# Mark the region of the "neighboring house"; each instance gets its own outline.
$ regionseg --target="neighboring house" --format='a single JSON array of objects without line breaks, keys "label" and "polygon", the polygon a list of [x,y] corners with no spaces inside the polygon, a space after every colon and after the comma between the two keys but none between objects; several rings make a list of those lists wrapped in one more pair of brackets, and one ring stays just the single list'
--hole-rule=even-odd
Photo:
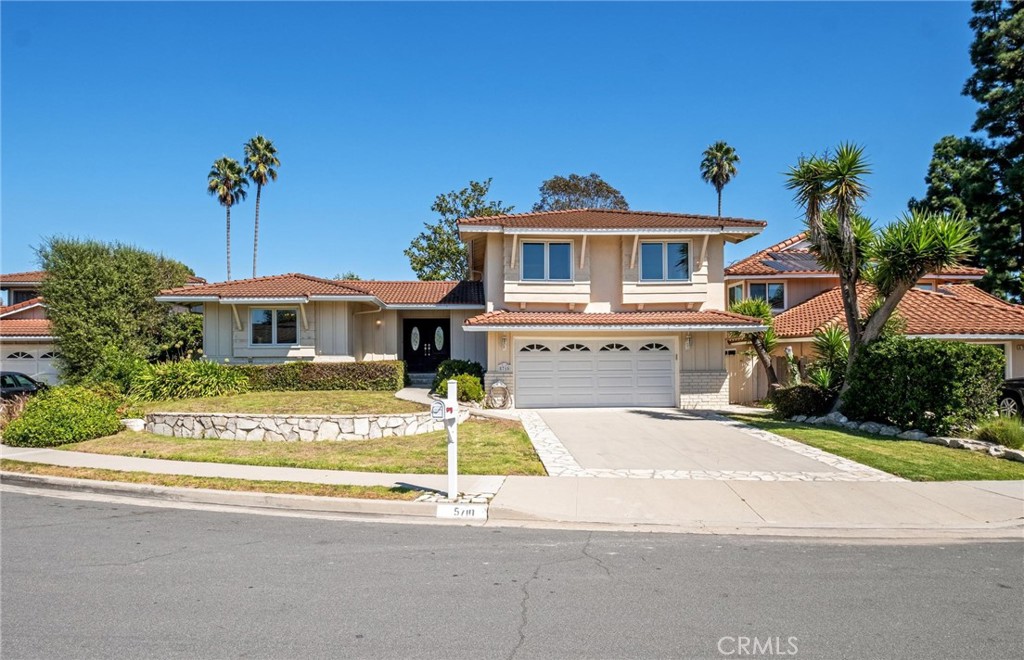
[{"label": "neighboring house", "polygon": [[[53,336],[47,315],[45,302],[39,295],[46,274],[43,270],[0,275],[0,291],[6,292],[8,304],[0,308],[0,370],[22,372],[38,380],[53,384],[58,381],[55,360],[58,356],[57,338]],[[189,277],[190,285],[205,283],[202,278]]]},{"label": "neighboring house", "polygon": [[[775,329],[779,344],[775,352],[777,374],[785,381],[787,373],[784,353],[788,350],[805,365],[815,358],[812,343],[815,331],[834,324],[847,326],[837,275],[824,269],[809,250],[806,233],[801,233],[739,261],[724,270],[730,304],[738,300],[760,297],[770,301],[776,314]],[[1024,377],[1024,308],[995,298],[970,283],[981,279],[986,270],[964,266],[926,275],[901,301],[896,311],[905,323],[906,335],[991,344],[1000,347],[1006,357],[1006,377]],[[732,403],[747,403],[764,398],[768,388],[762,368],[740,346],[729,360],[732,389],[730,399]],[[866,286],[858,289],[858,299],[864,313],[873,296],[871,288]]]},{"label": "neighboring house", "polygon": [[508,387],[518,407],[585,406],[712,406],[728,402],[729,382],[725,359],[728,331],[759,329],[757,320],[725,312],[724,245],[762,232],[765,222],[680,214],[603,210],[578,210],[495,216],[463,220],[458,226],[468,249],[472,282],[333,281],[295,273],[162,291],[158,301],[204,306],[204,350],[211,359],[250,362],[404,359],[413,373],[433,373],[440,361],[449,357],[478,361],[486,366],[485,387],[500,381]]}]

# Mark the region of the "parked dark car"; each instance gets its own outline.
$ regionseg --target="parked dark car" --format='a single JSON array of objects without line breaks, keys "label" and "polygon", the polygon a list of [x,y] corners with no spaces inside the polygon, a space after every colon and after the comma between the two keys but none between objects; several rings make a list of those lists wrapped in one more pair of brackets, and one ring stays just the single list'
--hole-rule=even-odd
[{"label": "parked dark car", "polygon": [[0,399],[11,399],[19,396],[35,394],[48,388],[47,384],[36,380],[24,374],[16,372],[4,371],[0,373]]},{"label": "parked dark car", "polygon": [[1002,386],[998,405],[999,415],[1007,417],[1024,417],[1024,378],[1007,379]]}]

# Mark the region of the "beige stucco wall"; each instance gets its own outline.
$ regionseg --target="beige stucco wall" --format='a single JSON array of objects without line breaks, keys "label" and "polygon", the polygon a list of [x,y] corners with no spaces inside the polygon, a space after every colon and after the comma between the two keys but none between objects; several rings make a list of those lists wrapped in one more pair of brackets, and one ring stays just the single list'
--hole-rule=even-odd
[{"label": "beige stucco wall", "polygon": [[[591,300],[591,258],[588,239],[588,246],[581,265],[580,259],[583,245],[583,237],[559,236],[535,236],[521,237],[517,240],[512,235],[503,235],[502,248],[504,271],[504,300],[507,304],[527,302],[548,302],[586,304]],[[572,280],[564,282],[525,282],[521,280],[521,258],[522,242],[567,242],[572,244]],[[515,253],[515,264],[511,261]]]},{"label": "beige stucco wall", "polygon": [[816,277],[759,279],[755,277],[742,280],[731,280],[726,283],[727,288],[737,285],[743,286],[743,298],[749,297],[749,283],[781,283],[785,284],[786,309],[793,307],[825,291],[832,289],[839,285],[839,278],[829,277]]}]

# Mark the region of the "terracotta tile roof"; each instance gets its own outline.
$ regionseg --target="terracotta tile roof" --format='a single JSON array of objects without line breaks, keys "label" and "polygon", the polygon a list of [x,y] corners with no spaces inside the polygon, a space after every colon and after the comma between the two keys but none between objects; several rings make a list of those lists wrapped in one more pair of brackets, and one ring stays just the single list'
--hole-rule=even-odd
[{"label": "terracotta tile roof", "polygon": [[[4,274],[0,274],[0,286],[7,282],[30,283],[41,283],[46,275],[46,271],[28,271],[23,272]],[[186,281],[190,284],[206,284],[206,279],[195,276],[187,276]]]},{"label": "terracotta tile roof", "polygon": [[[962,287],[974,289],[973,285],[958,285],[935,292],[918,289],[911,289],[897,307],[898,313],[906,322],[906,333],[910,335],[1020,335],[1024,338],[1024,306],[1013,305]],[[779,338],[811,337],[816,329],[832,324],[846,326],[840,290],[835,287],[775,316],[775,331]],[[869,286],[858,289],[858,300],[864,313],[874,292]]]},{"label": "terracotta tile roof", "polygon": [[44,299],[41,297],[36,297],[14,304],[6,306],[0,306],[0,316],[2,316],[42,303]]},{"label": "terracotta tile roof", "polygon": [[361,281],[343,281],[344,285],[364,290],[375,296],[387,305],[464,305],[485,306],[483,282],[462,281]]},{"label": "terracotta tile roof", "polygon": [[563,325],[600,327],[605,326],[757,326],[760,322],[756,319],[728,312],[712,310],[700,311],[621,312],[615,313],[549,312],[508,311],[501,310],[479,315],[466,320],[465,326],[497,326],[510,328],[528,326],[559,326]]},{"label": "terracotta tile roof", "polygon": [[[753,254],[725,268],[725,276],[777,276],[809,274],[832,274],[819,264],[814,254],[805,248],[795,248],[791,247],[807,239],[807,232],[803,232]],[[985,269],[967,266],[959,266],[943,270],[931,276],[951,276],[980,277],[986,273]]]},{"label": "terracotta tile roof", "polygon": [[0,319],[0,337],[47,337],[51,336],[51,328],[49,320],[41,319]]},{"label": "terracotta tile roof", "polygon": [[159,295],[180,298],[216,296],[222,298],[301,298],[324,295],[362,297],[373,296],[386,305],[484,305],[483,285],[479,282],[435,281],[377,281],[333,280],[296,273],[288,274],[194,286],[186,286],[162,291]]},{"label": "terracotta tile roof", "polygon": [[756,220],[688,214],[604,209],[577,209],[573,210],[551,211],[466,218],[459,220],[459,224],[470,229],[474,226],[495,226],[521,228],[580,229],[648,229],[677,228],[684,229],[734,227],[746,227],[760,229],[766,226],[766,222]]}]

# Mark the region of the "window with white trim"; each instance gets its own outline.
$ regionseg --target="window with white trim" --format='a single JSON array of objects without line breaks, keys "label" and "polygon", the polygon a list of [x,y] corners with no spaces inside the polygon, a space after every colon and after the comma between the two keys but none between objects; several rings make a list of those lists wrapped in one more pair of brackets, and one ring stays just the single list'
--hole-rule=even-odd
[{"label": "window with white trim", "polygon": [[665,345],[657,342],[648,343],[641,346],[639,350],[642,352],[665,352],[671,350]]},{"label": "window with white trim", "polygon": [[521,245],[521,279],[533,281],[572,281],[572,242],[528,242],[524,241]]},{"label": "window with white trim", "polygon": [[550,348],[542,344],[530,344],[523,346],[520,350],[520,352],[550,352]]},{"label": "window with white trim", "polygon": [[563,346],[560,350],[560,352],[590,352],[591,349],[585,345],[578,343],[573,343]]},{"label": "window with white trim", "polygon": [[606,352],[628,352],[629,348],[623,344],[617,343],[611,343],[601,347],[599,351]]},{"label": "window with white trim", "polygon": [[644,282],[659,282],[688,281],[690,277],[690,242],[672,242],[642,242],[640,248],[640,280]]},{"label": "window with white trim", "polygon": [[750,283],[748,286],[749,299],[755,299],[760,298],[766,300],[770,304],[772,309],[776,311],[780,311],[785,309],[785,287],[784,283]]},{"label": "window with white trim", "polygon": [[730,307],[735,304],[743,300],[743,284],[737,284],[729,287],[728,292],[728,303]]},{"label": "window with white trim", "polygon": [[298,308],[251,308],[250,313],[250,341],[252,345],[298,345]]},{"label": "window with white trim", "polygon": [[8,355],[7,354],[7,359],[32,359],[32,355],[26,352],[22,351],[16,351]]}]

